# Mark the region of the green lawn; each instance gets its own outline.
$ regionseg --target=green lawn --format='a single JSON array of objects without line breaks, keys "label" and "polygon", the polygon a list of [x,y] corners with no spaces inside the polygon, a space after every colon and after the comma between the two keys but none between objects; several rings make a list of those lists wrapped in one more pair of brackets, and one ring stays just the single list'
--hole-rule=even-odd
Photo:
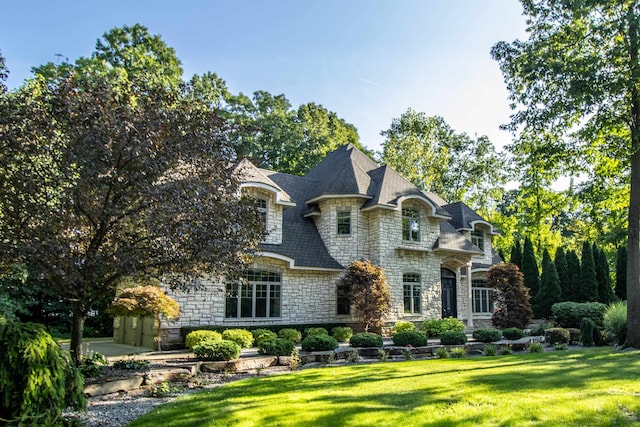
[{"label": "green lawn", "polygon": [[161,406],[134,422],[131,427],[170,425],[174,427],[236,426],[561,426],[640,425],[640,352],[614,352],[610,347],[573,352],[559,351],[550,353],[458,359],[379,363],[303,370],[289,374],[247,379],[204,392],[184,396],[172,403]]}]

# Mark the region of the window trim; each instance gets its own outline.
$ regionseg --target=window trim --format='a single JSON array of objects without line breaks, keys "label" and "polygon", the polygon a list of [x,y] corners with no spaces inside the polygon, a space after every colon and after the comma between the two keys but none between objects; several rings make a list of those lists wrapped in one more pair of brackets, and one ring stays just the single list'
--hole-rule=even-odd
[{"label": "window trim", "polygon": [[[402,281],[403,287],[403,314],[416,315],[422,313],[422,288],[421,275],[418,273],[403,273]],[[407,310],[407,297],[409,303],[409,307]],[[409,291],[407,296],[407,287]]]},{"label": "window trim", "polygon": [[[282,318],[282,276],[279,272],[275,272],[267,270],[256,269],[247,271],[244,278],[235,282],[230,282],[225,284],[225,319],[241,319],[246,320],[277,319]],[[261,300],[264,300],[264,316],[257,316],[257,309],[261,307]],[[250,298],[250,316],[243,315],[243,311],[247,312],[248,306],[242,304],[247,302]],[[271,314],[276,306],[279,314],[275,315]],[[230,309],[234,307],[228,305],[232,300],[235,304],[235,310]],[[256,275],[262,276],[259,280],[255,280]],[[235,312],[235,316],[229,315],[230,311]],[[264,296],[259,297],[258,293]],[[254,276],[254,281],[250,278]]]},{"label": "window trim", "polygon": [[[336,285],[336,316],[346,316],[351,315],[351,299],[349,296],[349,290],[347,285],[338,282]],[[340,312],[340,307],[346,308],[346,312]]]},{"label": "window trim", "polygon": [[[352,231],[351,222],[351,210],[336,210],[336,231],[337,235],[342,236],[346,236],[351,235],[351,229]],[[348,226],[348,232],[341,232],[341,226],[346,226],[344,225]],[[348,220],[346,224],[345,223],[341,223],[341,219],[345,220],[345,218]],[[346,213],[346,217],[344,216]],[[342,219],[341,215],[343,216]]]},{"label": "window trim", "polygon": [[494,310],[493,288],[486,287],[486,280],[482,279],[472,279],[472,314],[492,314]]},{"label": "window trim", "polygon": [[268,210],[269,203],[267,199],[262,197],[255,197],[257,208],[257,210],[264,222],[264,231],[268,233],[268,230],[269,208]]},{"label": "window trim", "polygon": [[485,250],[485,236],[483,231],[481,230],[475,229],[470,232],[471,243],[483,251]]},{"label": "window trim", "polygon": [[[420,242],[421,238],[420,233],[420,214],[418,210],[414,208],[402,208],[401,214],[401,218],[402,240],[406,242],[413,242],[415,243]],[[404,227],[407,223],[408,228]]]}]

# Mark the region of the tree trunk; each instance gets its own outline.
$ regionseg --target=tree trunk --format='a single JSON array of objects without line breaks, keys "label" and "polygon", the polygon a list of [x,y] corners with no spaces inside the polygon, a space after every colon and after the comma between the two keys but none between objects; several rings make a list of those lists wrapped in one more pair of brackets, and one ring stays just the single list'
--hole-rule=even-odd
[{"label": "tree trunk", "polygon": [[631,118],[630,123],[632,150],[631,161],[630,198],[628,220],[628,251],[627,274],[627,340],[625,346],[629,347],[640,348],[640,94],[637,85],[640,75],[640,65],[638,59],[638,39],[637,18],[631,5],[628,15],[630,62],[632,80],[631,95]]},{"label": "tree trunk", "polygon": [[86,317],[87,317],[84,311],[79,307],[74,306],[71,333],[71,338],[70,349],[72,360],[76,366],[80,366],[82,359],[82,344],[84,325]]}]

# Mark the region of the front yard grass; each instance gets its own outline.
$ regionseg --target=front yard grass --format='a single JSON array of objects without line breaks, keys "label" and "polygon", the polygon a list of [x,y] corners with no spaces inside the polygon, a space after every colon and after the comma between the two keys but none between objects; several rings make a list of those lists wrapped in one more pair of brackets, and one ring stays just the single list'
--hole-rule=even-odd
[{"label": "front yard grass", "polygon": [[575,426],[640,425],[640,352],[614,352],[610,347],[577,351],[562,351],[521,355],[365,364],[303,370],[283,375],[258,377],[229,384],[203,392],[183,396],[174,402],[159,407],[132,423],[130,427],[156,427],[163,424],[175,427],[199,426],[524,426]]}]

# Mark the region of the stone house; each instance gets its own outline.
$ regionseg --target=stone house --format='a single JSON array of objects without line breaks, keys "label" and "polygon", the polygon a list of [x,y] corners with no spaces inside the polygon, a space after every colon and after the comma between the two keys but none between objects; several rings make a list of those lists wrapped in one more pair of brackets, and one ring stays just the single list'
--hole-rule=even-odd
[{"label": "stone house", "polygon": [[[335,150],[303,177],[258,168],[245,159],[237,167],[243,178],[242,190],[257,200],[267,233],[260,252],[247,272],[246,283],[230,283],[214,278],[203,279],[204,290],[189,293],[169,292],[180,304],[182,315],[177,322],[164,322],[166,340],[176,340],[181,326],[212,325],[227,327],[257,327],[275,325],[328,324],[353,324],[357,321],[338,279],[345,266],[356,259],[368,259],[385,270],[391,290],[392,311],[387,320],[390,324],[400,320],[416,322],[435,318],[456,317],[471,327],[492,318],[491,290],[485,287],[485,274],[490,266],[501,261],[492,247],[492,237],[498,233],[494,227],[462,202],[449,204],[435,194],[420,190],[388,166],[380,166],[351,144]],[[117,319],[115,337],[119,339],[129,327]]]}]

